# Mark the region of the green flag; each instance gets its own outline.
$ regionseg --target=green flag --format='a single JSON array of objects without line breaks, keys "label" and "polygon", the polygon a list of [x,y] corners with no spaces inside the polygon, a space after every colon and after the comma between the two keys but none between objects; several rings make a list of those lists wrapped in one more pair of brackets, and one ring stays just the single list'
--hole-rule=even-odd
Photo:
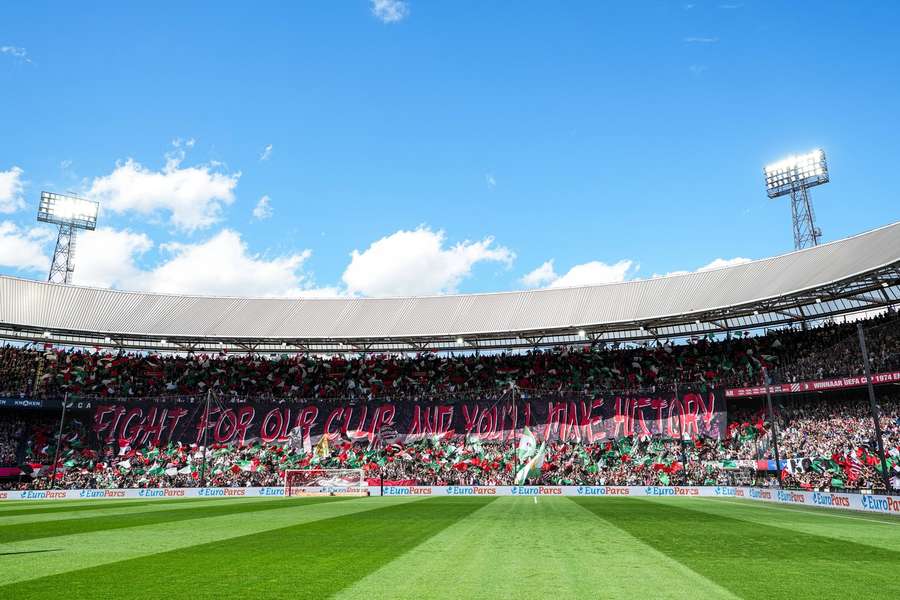
[{"label": "green flag", "polygon": [[517,451],[518,460],[521,462],[526,462],[535,454],[536,446],[536,440],[530,429],[526,426],[519,440]]},{"label": "green flag", "polygon": [[530,458],[517,474],[514,481],[515,485],[524,485],[527,479],[538,477],[541,472],[541,468],[544,462],[545,448],[545,442],[543,442],[535,455]]}]

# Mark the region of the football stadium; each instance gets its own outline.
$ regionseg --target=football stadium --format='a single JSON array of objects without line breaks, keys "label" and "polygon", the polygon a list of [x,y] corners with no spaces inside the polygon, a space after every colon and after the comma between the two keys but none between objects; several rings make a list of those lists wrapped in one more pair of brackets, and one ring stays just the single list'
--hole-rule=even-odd
[{"label": "football stadium", "polygon": [[[311,252],[273,257],[268,249],[292,244],[294,233],[277,230],[270,196],[259,199],[250,221],[272,245],[254,255],[228,215],[238,180],[280,176],[238,171],[211,148],[208,163],[187,163],[198,142],[177,138],[158,172],[129,158],[93,181],[68,160],[59,178],[0,163],[0,240],[0,598],[897,598],[900,592],[900,233],[896,197],[873,208],[831,181],[863,167],[835,128],[828,131],[840,161],[820,147],[762,165],[732,164],[711,151],[701,160],[753,173],[762,212],[777,213],[778,241],[728,220],[718,201],[696,209],[668,204],[655,226],[640,201],[621,207],[626,239],[667,234],[664,221],[695,211],[693,231],[677,231],[662,253],[680,262],[704,223],[723,222],[740,233],[713,241],[763,258],[719,259],[700,269],[650,274],[626,260],[617,276],[556,275],[553,260],[508,283],[472,275],[479,260],[512,267],[516,254],[488,238],[445,246],[444,230],[402,229],[352,253],[340,285],[315,287],[304,265]],[[375,26],[403,40],[346,42],[358,60],[401,44],[431,48],[432,34],[410,41],[400,35],[444,9],[403,0],[373,0],[362,4],[355,36]],[[336,225],[346,237],[382,232],[417,211],[385,203],[383,216],[333,215],[328,202],[278,214],[292,227]],[[0,78],[22,79],[66,53],[35,54],[34,46],[0,46]],[[532,246],[567,245],[540,222],[557,206],[522,201]],[[355,14],[349,8],[302,8],[302,17],[322,27]],[[245,162],[260,172],[278,159],[271,142]],[[385,253],[391,243],[416,238],[435,242],[434,261],[426,247]],[[607,229],[573,229],[603,255]],[[758,10],[738,4],[707,7],[726,31],[721,15]],[[664,8],[663,23],[704,8],[686,4]],[[385,185],[402,195],[401,166],[391,163]],[[726,45],[713,36],[682,38],[683,47]],[[817,217],[811,199],[827,189],[831,199]],[[222,30],[251,33],[255,21],[249,17]],[[691,82],[713,75],[706,65],[690,65]],[[499,178],[488,173],[484,194],[500,195]],[[277,288],[262,283],[269,272],[291,280]],[[643,178],[642,164],[631,163],[625,179]],[[327,60],[315,79],[328,89]],[[114,128],[97,139],[119,140],[125,135]],[[519,83],[556,80],[528,73]],[[182,111],[198,121],[207,107]],[[442,60],[419,58],[441,72]],[[418,79],[404,71],[404,90]],[[648,127],[628,136],[655,136]],[[429,284],[449,264],[449,276]],[[669,182],[652,182],[661,195]]]}]

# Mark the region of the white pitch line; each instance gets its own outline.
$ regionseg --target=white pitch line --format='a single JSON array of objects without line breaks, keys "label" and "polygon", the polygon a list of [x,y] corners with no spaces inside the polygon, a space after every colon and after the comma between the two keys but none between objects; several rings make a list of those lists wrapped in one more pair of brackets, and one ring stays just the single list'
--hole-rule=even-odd
[{"label": "white pitch line", "polygon": [[763,501],[757,502],[748,502],[740,500],[731,500],[720,498],[707,498],[707,500],[712,500],[734,505],[761,507],[789,512],[799,512],[809,514],[828,515],[826,516],[841,518],[893,525],[900,525],[900,521],[884,521],[842,514],[837,514],[826,512],[825,509],[806,509],[806,507],[798,507],[790,508],[779,506],[774,506]]}]

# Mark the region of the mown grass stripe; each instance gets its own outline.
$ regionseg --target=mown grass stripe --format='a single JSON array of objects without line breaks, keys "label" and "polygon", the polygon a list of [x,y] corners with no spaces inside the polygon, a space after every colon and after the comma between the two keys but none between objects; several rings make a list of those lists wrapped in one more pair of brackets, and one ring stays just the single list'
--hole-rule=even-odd
[{"label": "mown grass stripe", "polygon": [[[900,518],[884,515],[873,515],[823,508],[783,506],[738,499],[705,498],[701,501],[682,502],[680,505],[695,511],[733,518],[792,531],[835,538],[879,548],[900,552]],[[667,503],[679,502],[673,499],[653,499],[654,502]]]},{"label": "mown grass stripe", "polygon": [[0,543],[5,543],[113,529],[123,529],[163,522],[173,522],[197,519],[205,519],[223,515],[238,513],[246,514],[277,509],[286,506],[315,503],[329,501],[329,498],[283,498],[247,501],[234,499],[220,505],[185,508],[174,510],[157,510],[115,515],[103,516],[91,519],[80,518],[42,521],[0,526]]},{"label": "mown grass stripe", "polygon": [[643,542],[738,595],[749,597],[795,597],[838,598],[857,597],[862,589],[869,590],[873,596],[883,595],[896,586],[896,574],[900,568],[900,553],[883,549],[876,550],[863,544],[795,531],[788,532],[781,528],[691,509],[680,503],[662,503],[644,500],[601,498],[573,498],[577,503]]},{"label": "mown grass stripe", "polygon": [[541,498],[535,503],[531,497],[500,498],[459,521],[338,593],[337,600],[360,598],[501,598],[534,599],[559,598],[679,598],[683,597],[734,598],[727,591],[595,516],[580,506],[563,498]]},{"label": "mown grass stripe", "polygon": [[[43,576],[53,575],[144,556],[296,525],[375,509],[387,506],[416,501],[404,498],[374,498],[352,498],[352,499],[312,504],[301,504],[249,515],[239,513],[185,522],[158,523],[121,530],[109,530],[24,541],[0,545],[0,553],[8,553],[0,562],[0,586]],[[40,554],[40,561],[28,554],[37,550],[52,550]],[[231,499],[213,499],[214,503],[229,503]]]},{"label": "mown grass stripe", "polygon": [[64,501],[60,501],[51,506],[24,508],[18,508],[0,511],[0,524],[7,517],[27,515],[39,515],[86,511],[94,511],[124,508],[129,508],[146,505],[181,503],[190,503],[200,501],[208,501],[208,498],[193,498],[189,499],[156,499],[135,501],[125,500],[95,500],[71,505]]},{"label": "mown grass stripe", "polygon": [[0,597],[22,598],[44,598],[61,595],[69,597],[113,598],[147,596],[163,596],[169,598],[219,598],[238,594],[244,597],[284,598],[323,598],[344,588],[478,509],[493,499],[433,498],[254,534],[47,577],[43,577],[0,587]]},{"label": "mown grass stripe", "polygon": [[[82,519],[97,519],[136,513],[153,512],[171,512],[208,506],[217,506],[222,505],[221,499],[211,498],[204,498],[183,502],[177,500],[144,504],[131,507],[124,507],[120,508],[109,504],[94,511],[77,511],[57,512],[48,514],[38,513],[6,517],[0,517],[0,526],[7,526],[39,522],[60,521]],[[231,498],[236,504],[271,500],[274,498]]]}]

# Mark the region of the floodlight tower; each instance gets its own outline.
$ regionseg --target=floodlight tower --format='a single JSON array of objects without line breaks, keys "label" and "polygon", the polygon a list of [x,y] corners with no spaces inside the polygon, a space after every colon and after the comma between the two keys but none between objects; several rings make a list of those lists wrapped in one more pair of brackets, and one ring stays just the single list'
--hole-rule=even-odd
[{"label": "floodlight tower", "polygon": [[816,149],[809,153],[790,157],[764,167],[764,173],[768,198],[774,198],[790,194],[791,200],[794,241],[794,245],[797,250],[817,245],[822,231],[816,227],[809,188],[829,182],[829,176],[824,150]]},{"label": "floodlight tower", "polygon": [[45,222],[55,224],[59,226],[57,241],[48,278],[49,282],[69,284],[74,267],[74,258],[77,229],[94,230],[96,225],[99,203],[69,195],[59,194],[43,191],[41,195],[37,218],[38,222]]}]

